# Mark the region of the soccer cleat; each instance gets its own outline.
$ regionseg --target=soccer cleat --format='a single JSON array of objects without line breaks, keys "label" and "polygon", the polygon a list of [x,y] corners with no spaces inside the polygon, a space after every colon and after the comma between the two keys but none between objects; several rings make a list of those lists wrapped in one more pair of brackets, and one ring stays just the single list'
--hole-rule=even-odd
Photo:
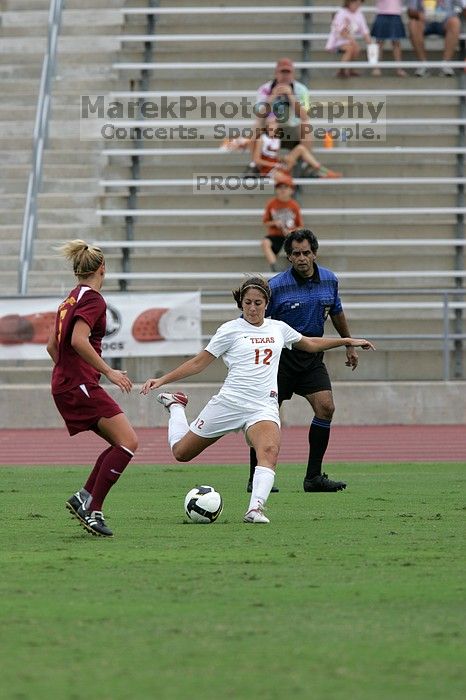
[{"label": "soccer cleat", "polygon": [[79,491],[74,494],[65,502],[65,506],[70,512],[74,516],[76,516],[79,509],[84,503],[84,501]]},{"label": "soccer cleat", "polygon": [[[252,493],[252,481],[248,481],[247,487],[247,491],[248,493]],[[271,490],[271,493],[277,493],[279,492],[279,488],[278,487],[274,485]]]},{"label": "soccer cleat", "polygon": [[76,513],[81,525],[90,533],[95,536],[112,537],[113,533],[106,525],[102,511],[87,511],[82,505]]},{"label": "soccer cleat", "polygon": [[266,524],[271,521],[264,515],[263,508],[259,507],[258,508],[252,509],[246,512],[242,521],[246,523],[261,524]]},{"label": "soccer cleat", "polygon": [[162,404],[165,408],[169,409],[170,406],[174,404],[178,404],[184,407],[188,404],[188,397],[184,393],[180,392],[174,393],[160,393],[157,397],[158,402]]},{"label": "soccer cleat", "polygon": [[305,492],[336,492],[346,488],[346,482],[334,481],[329,479],[327,474],[323,473],[312,478],[305,478],[303,482],[303,487]]}]

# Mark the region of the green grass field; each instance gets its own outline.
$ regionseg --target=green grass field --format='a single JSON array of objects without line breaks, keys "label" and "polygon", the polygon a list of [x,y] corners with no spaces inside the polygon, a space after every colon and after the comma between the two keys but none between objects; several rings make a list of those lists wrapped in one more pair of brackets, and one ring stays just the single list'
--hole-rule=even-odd
[{"label": "green grass field", "polygon": [[[466,697],[465,616],[465,464],[342,464],[328,467],[331,476],[348,479],[348,490],[337,494],[304,494],[301,489],[303,467],[281,466],[277,481],[282,492],[269,498],[270,526],[246,525],[241,522],[247,503],[245,467],[130,467],[107,499],[105,514],[116,536],[111,540],[89,536],[66,512],[63,501],[82,483],[87,471],[77,467],[1,468],[0,697],[17,700],[67,699],[130,700],[191,698],[195,700],[308,698],[314,700],[454,700]],[[183,512],[184,494],[197,483],[213,484],[224,496],[224,513],[214,525],[187,524]]]}]

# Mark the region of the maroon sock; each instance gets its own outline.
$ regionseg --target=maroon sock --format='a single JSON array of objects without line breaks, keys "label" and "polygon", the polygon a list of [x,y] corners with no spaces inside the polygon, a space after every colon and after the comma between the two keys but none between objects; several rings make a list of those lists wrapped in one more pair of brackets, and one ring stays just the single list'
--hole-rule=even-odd
[{"label": "maroon sock", "polygon": [[132,453],[120,446],[113,446],[107,453],[102,461],[94,486],[91,493],[92,498],[89,509],[93,511],[102,509],[102,505],[105,498],[109,491],[119,478],[130,461],[133,457]]},{"label": "maroon sock", "polygon": [[96,461],[95,465],[86,482],[83,488],[89,492],[87,493],[92,493],[93,488],[98,474],[103,461],[107,455],[113,448],[113,446],[110,446],[99,455]]}]

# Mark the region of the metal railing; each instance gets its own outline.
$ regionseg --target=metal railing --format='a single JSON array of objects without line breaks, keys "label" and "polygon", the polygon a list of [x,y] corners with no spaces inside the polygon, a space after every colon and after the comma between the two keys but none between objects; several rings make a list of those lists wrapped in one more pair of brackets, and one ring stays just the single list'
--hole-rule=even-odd
[{"label": "metal railing", "polygon": [[[127,201],[128,214],[125,218],[126,239],[130,241],[134,240],[134,229],[135,217],[131,214],[132,210],[137,210],[138,204],[138,192],[139,188],[138,181],[140,178],[140,159],[138,151],[142,149],[142,143],[137,137],[133,136],[134,152],[131,156],[131,173],[133,182],[129,189]],[[153,14],[148,14],[146,21],[146,28],[147,36],[144,42],[144,63],[150,63],[153,59],[154,47],[151,39],[156,34],[157,16]],[[137,81],[133,80],[130,81],[131,91],[147,91],[150,84],[150,72],[143,67],[140,72],[140,77]],[[126,249],[123,256],[123,270],[130,271],[130,252]],[[151,9],[156,9],[158,5],[158,0],[148,0],[148,4]],[[126,291],[126,281],[120,280],[120,291]],[[143,117],[140,106],[138,116]]]},{"label": "metal railing", "polygon": [[57,46],[59,34],[63,0],[51,0],[48,21],[48,36],[46,52],[43,61],[39,91],[33,137],[32,163],[28,183],[21,238],[18,278],[18,291],[22,296],[27,294],[29,273],[32,257],[34,241],[37,227],[37,200],[41,185],[42,177],[43,155],[47,140],[51,98],[51,86],[55,71]]},{"label": "metal railing", "polygon": [[[344,309],[350,312],[349,319],[351,324],[351,310],[421,310],[428,309],[439,312],[439,316],[436,320],[442,320],[442,332],[436,333],[380,333],[370,334],[371,340],[376,341],[420,341],[438,341],[442,347],[442,381],[465,380],[463,364],[458,359],[458,353],[462,351],[463,344],[466,339],[466,332],[463,313],[466,306],[466,289],[399,289],[395,290],[379,289],[354,290],[350,289],[342,290]],[[215,303],[203,302],[202,307],[203,312],[234,309],[234,303]],[[225,292],[210,290],[203,290],[202,295],[205,300],[211,297],[222,297],[231,298],[231,291]],[[395,296],[402,296],[410,298],[409,302],[401,302],[392,298]],[[368,300],[375,297],[381,297],[390,301],[373,302]],[[421,302],[411,301],[415,298],[429,297],[429,302]],[[211,336],[203,336],[203,340],[208,340]],[[353,301],[359,298],[363,301]]]}]

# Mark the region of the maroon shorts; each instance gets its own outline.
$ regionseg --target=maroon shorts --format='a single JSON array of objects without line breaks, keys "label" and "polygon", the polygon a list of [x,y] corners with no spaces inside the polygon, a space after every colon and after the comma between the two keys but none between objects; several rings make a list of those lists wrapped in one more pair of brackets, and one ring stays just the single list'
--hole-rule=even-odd
[{"label": "maroon shorts", "polygon": [[110,418],[123,412],[119,405],[111,398],[101,386],[97,385],[86,385],[82,384],[66,392],[53,395],[55,403],[65,423],[70,435],[72,435],[95,428],[98,422],[102,418]]}]

